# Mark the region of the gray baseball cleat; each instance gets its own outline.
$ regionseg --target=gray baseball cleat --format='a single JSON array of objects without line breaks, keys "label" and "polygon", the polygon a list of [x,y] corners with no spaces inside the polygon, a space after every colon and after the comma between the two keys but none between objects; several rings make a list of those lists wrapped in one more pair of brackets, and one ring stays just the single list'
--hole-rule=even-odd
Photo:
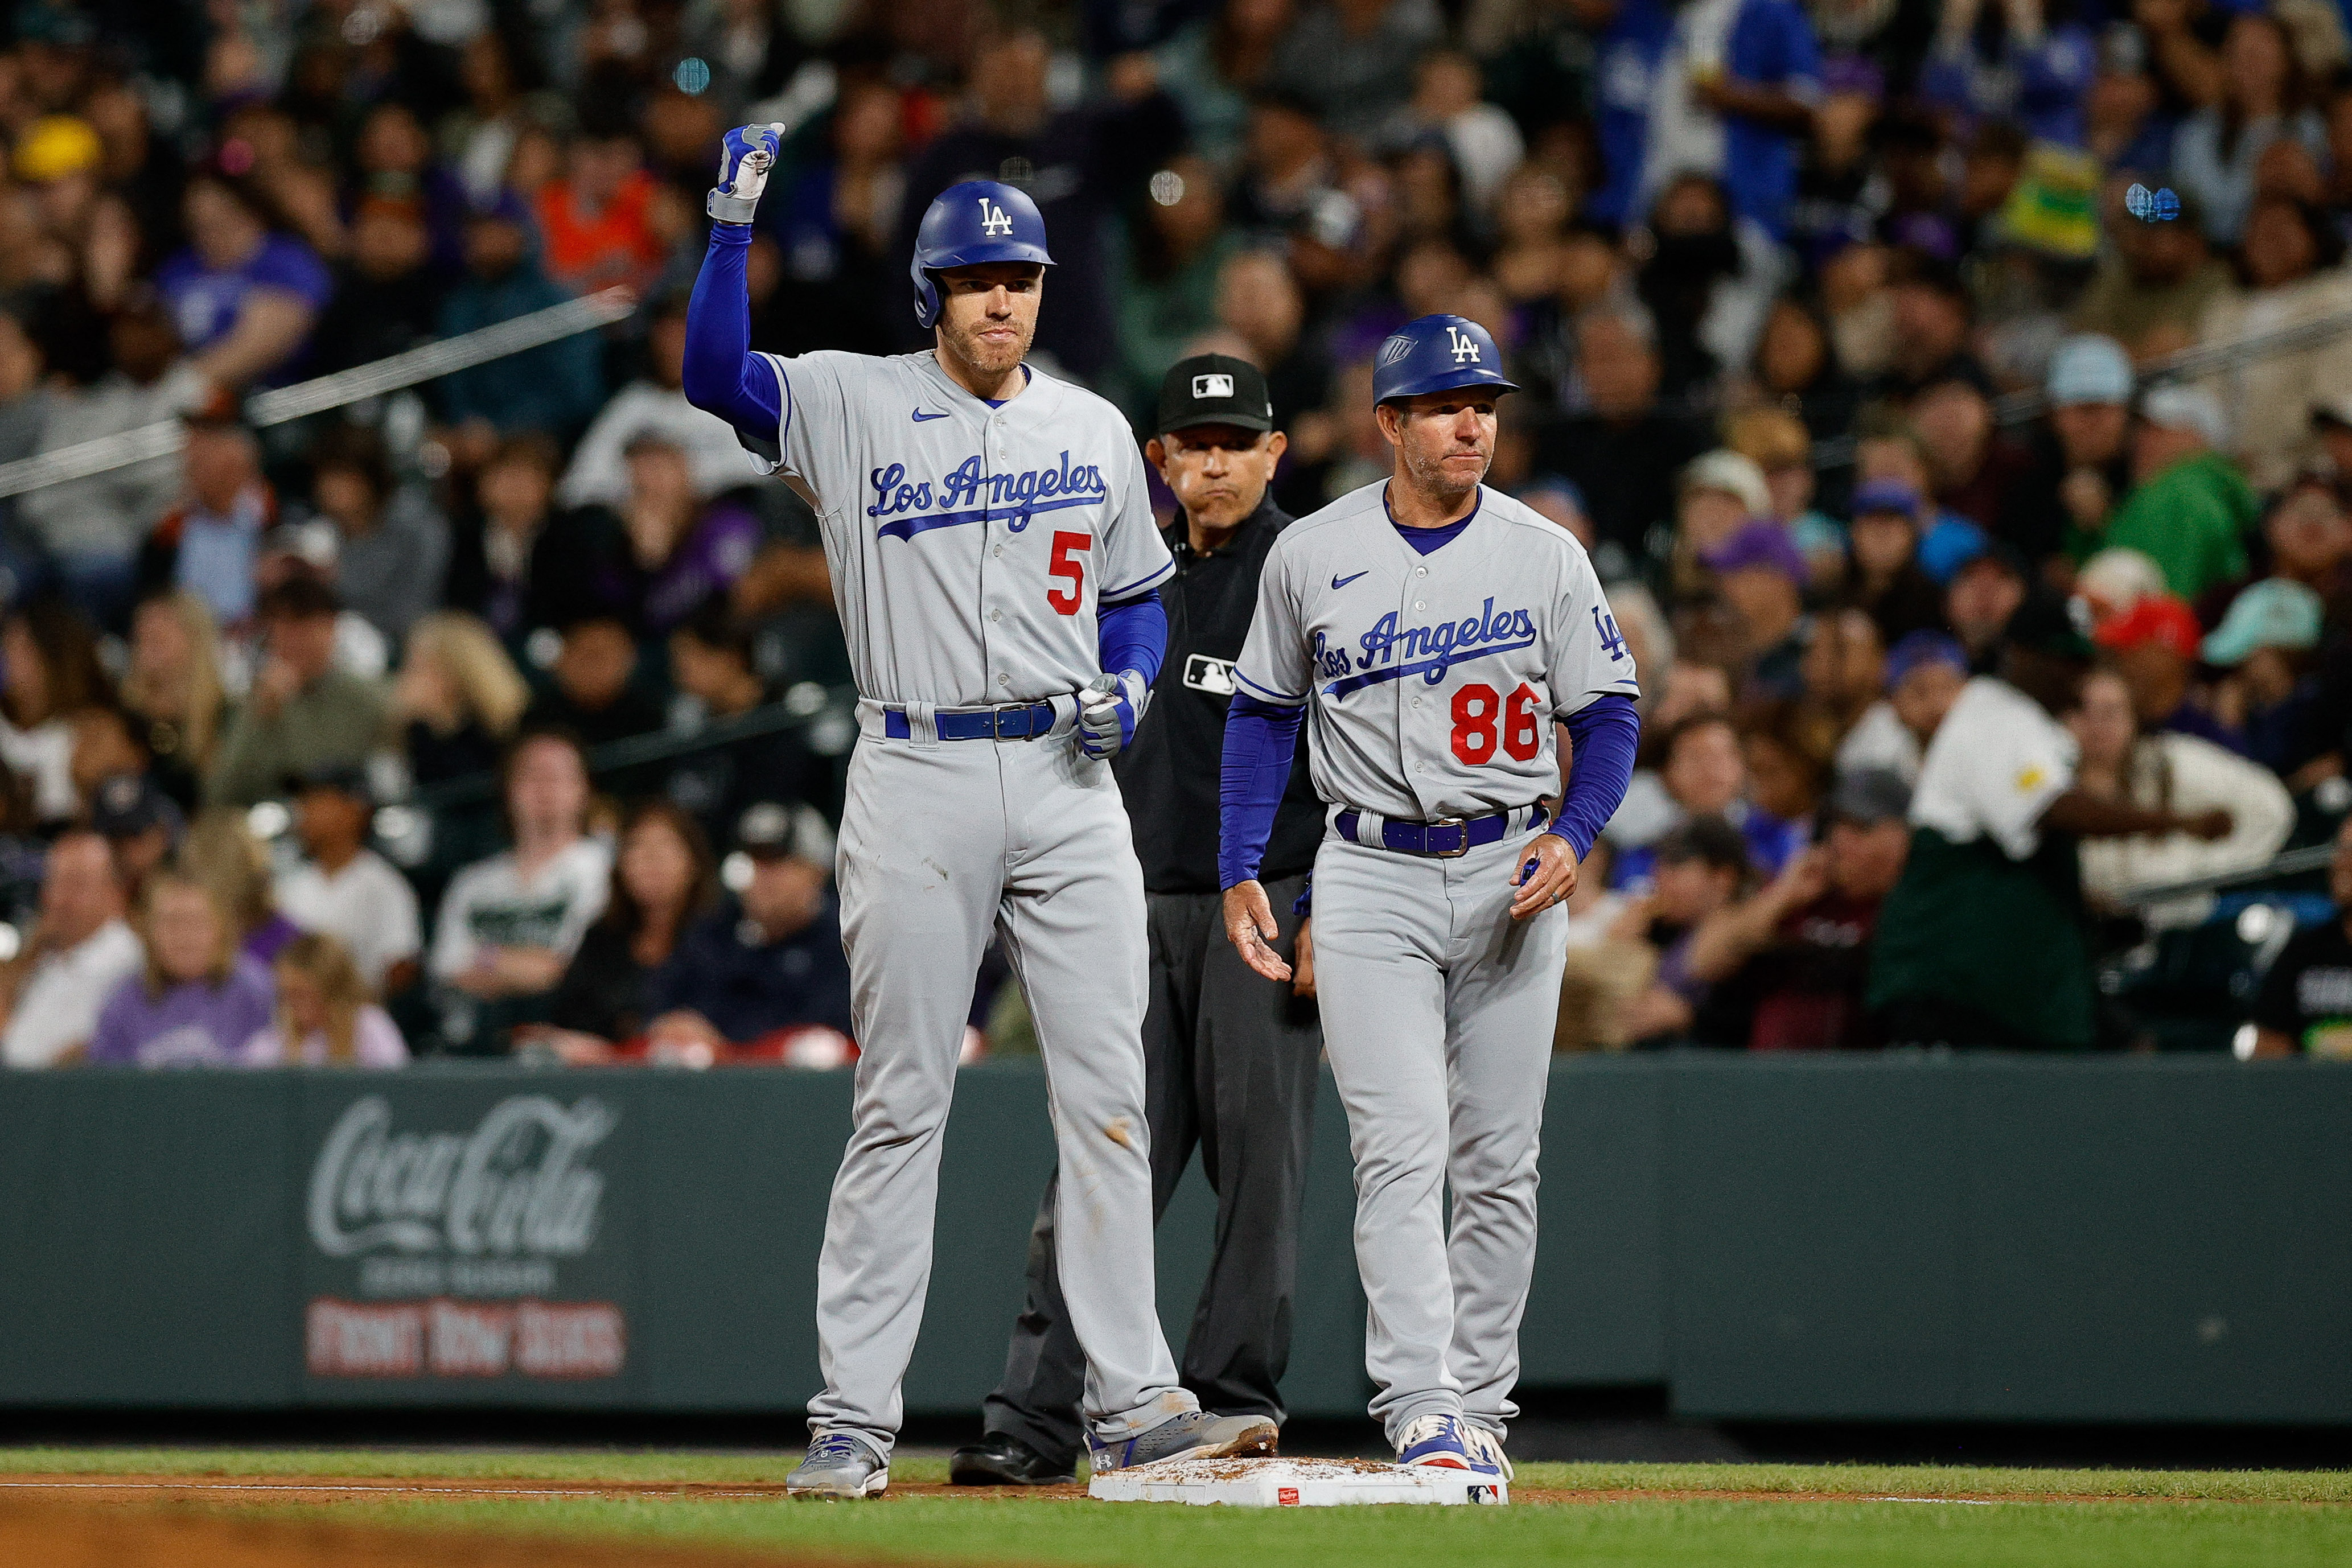
[{"label": "gray baseball cleat", "polygon": [[1276,1450],[1279,1429],[1275,1422],[1262,1416],[1215,1416],[1198,1410],[1183,1412],[1131,1437],[1107,1444],[1088,1433],[1088,1448],[1092,1470],[1097,1474],[1176,1458],[1207,1458],[1270,1454]]},{"label": "gray baseball cleat", "polygon": [[803,1462],[787,1476],[785,1484],[787,1494],[831,1499],[859,1499],[882,1494],[888,1483],[887,1461],[865,1440],[849,1432],[837,1430],[818,1435],[812,1442]]}]

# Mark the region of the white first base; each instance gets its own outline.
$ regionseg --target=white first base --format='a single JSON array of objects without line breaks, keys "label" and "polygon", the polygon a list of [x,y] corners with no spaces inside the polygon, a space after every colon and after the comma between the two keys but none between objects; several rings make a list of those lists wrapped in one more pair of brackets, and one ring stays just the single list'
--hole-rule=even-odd
[{"label": "white first base", "polygon": [[1507,1483],[1491,1472],[1402,1467],[1381,1461],[1320,1458],[1236,1458],[1215,1459],[1176,1458],[1095,1475],[1089,1482],[1089,1496],[1099,1500],[1222,1504],[1250,1507],[1329,1506],[1354,1504],[1501,1504],[1508,1501]]}]

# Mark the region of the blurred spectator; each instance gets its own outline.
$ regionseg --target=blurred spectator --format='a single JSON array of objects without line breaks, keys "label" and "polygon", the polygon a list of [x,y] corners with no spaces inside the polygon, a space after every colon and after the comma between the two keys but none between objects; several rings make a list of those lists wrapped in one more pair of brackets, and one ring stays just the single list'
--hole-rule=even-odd
[{"label": "blurred spectator", "polygon": [[1965,650],[1970,668],[1988,671],[1997,661],[1999,641],[2028,593],[2030,582],[2026,566],[2007,545],[1997,542],[1959,562],[1945,590],[1945,620]]},{"label": "blurred spectator", "polygon": [[278,504],[274,490],[261,476],[257,444],[252,431],[239,422],[226,400],[217,399],[186,414],[185,488],[184,502],[156,521],[144,542],[138,565],[138,582],[142,593],[174,585],[197,594],[222,627],[241,627],[253,616],[257,570],[262,538],[278,521]]},{"label": "blurred spectator", "polygon": [[366,110],[351,153],[354,183],[345,204],[361,209],[370,201],[392,201],[408,204],[425,222],[429,236],[429,257],[433,270],[443,277],[454,272],[461,263],[463,222],[468,207],[467,193],[457,175],[436,157],[434,145],[414,108],[397,99],[377,102]]},{"label": "blurred spectator", "polygon": [[76,816],[81,806],[72,778],[73,716],[88,707],[110,701],[110,685],[99,661],[95,640],[87,622],[63,601],[41,598],[18,606],[0,624],[0,762],[30,783],[34,810],[43,822],[59,822]]},{"label": "blurred spectator", "polygon": [[100,779],[90,793],[89,827],[109,843],[117,879],[129,904],[137,904],[147,883],[181,848],[186,825],[179,808],[158,789],[149,779],[135,773],[113,773]]},{"label": "blurred spectator", "polygon": [[48,1067],[78,1059],[92,1037],[101,1006],[121,981],[137,971],[142,960],[142,944],[125,921],[123,896],[107,841],[93,831],[69,831],[50,848],[41,889],[39,919],[17,956],[0,968],[0,998],[5,1001],[5,1030],[0,1030],[0,1061],[12,1069]]},{"label": "blurred spectator", "polygon": [[334,269],[334,298],[320,319],[317,335],[319,370],[331,372],[377,361],[416,346],[435,334],[449,276],[435,266],[434,240],[421,206],[414,198],[372,194],[362,200],[352,221],[350,256]]},{"label": "blurred spectator", "polygon": [[185,835],[174,863],[180,872],[205,884],[230,922],[241,955],[267,967],[300,930],[276,909],[268,848],[253,833],[245,811],[217,807],[199,814]]},{"label": "blurred spectator", "polygon": [[514,848],[461,870],[449,884],[438,910],[429,967],[433,978],[457,995],[443,1014],[446,1048],[462,1054],[497,1054],[506,1050],[506,1029],[517,1022],[538,1020],[586,931],[605,907],[612,854],[606,843],[584,833],[589,783],[578,746],[563,735],[544,731],[524,734],[508,753],[500,784]]},{"label": "blurred spectator", "polygon": [[910,161],[893,256],[908,256],[921,214],[940,191],[980,170],[995,178],[1031,178],[1057,264],[1046,284],[1055,303],[1038,319],[1035,348],[1082,378],[1092,380],[1116,363],[1117,316],[1109,292],[1114,275],[1104,248],[1106,220],[1140,189],[1146,177],[1177,149],[1182,135],[1182,112],[1159,86],[1149,56],[1125,56],[1108,75],[1108,95],[1100,103],[1056,110],[1047,93],[1050,50],[1045,37],[1032,27],[1016,27],[986,39],[973,55],[968,75],[969,99],[960,117]]},{"label": "blurred spectator", "polygon": [[1627,1004],[1622,1027],[1624,1037],[1636,1042],[1668,1043],[1689,1038],[1709,998],[1710,982],[1691,971],[1693,940],[1701,925],[1742,893],[1751,870],[1740,832],[1717,816],[1697,816],[1673,830],[1655,845],[1655,872],[1650,892],[1632,904],[1620,920],[1620,930],[1633,934],[1658,955],[1654,980]]},{"label": "blurred spectator", "polygon": [[1868,998],[1892,1042],[2084,1050],[2095,1042],[2094,990],[2075,843],[2082,837],[2186,831],[2210,841],[2231,831],[2226,810],[2184,815],[2099,799],[2076,786],[2076,745],[2055,716],[2075,706],[2090,653],[2060,600],[2042,594],[2029,599],[2011,622],[2000,677],[1973,678],[1954,701],[1927,749],[1910,809],[1914,841],[1901,880],[1884,904],[1874,941]]},{"label": "blurred spectator", "polygon": [[1798,142],[1811,125],[1811,104],[1819,94],[1820,64],[1812,27],[1802,10],[1785,0],[1735,0],[1701,8],[1671,5],[1664,0],[1626,0],[1597,43],[1598,129],[1610,177],[1591,204],[1600,217],[1620,225],[1631,223],[1672,177],[1689,171],[1721,181],[1737,218],[1778,238],[1795,187]]},{"label": "blurred spectator", "polygon": [[2135,379],[2128,356],[2113,339],[2087,333],[2066,338],[2053,353],[2044,386],[2049,415],[2033,432],[2029,464],[2018,476],[1991,529],[2032,564],[2060,556],[2071,533],[2098,534],[2129,482],[2129,409]]},{"label": "blurred spectator", "polygon": [[334,668],[336,619],[341,608],[332,591],[312,575],[292,576],[265,595],[258,607],[266,650],[247,699],[226,733],[207,783],[206,800],[210,805],[246,806],[274,796],[287,776],[305,776],[323,765],[362,763],[385,737],[387,704],[381,686]]},{"label": "blurred spectator", "polygon": [[1801,601],[1807,575],[1804,561],[1780,524],[1759,518],[1746,523],[1722,545],[1702,556],[1702,561],[1715,575],[1722,600],[1731,612],[1738,650],[1745,672],[1744,695],[1779,698],[1794,697],[1801,687],[1801,666],[1807,630]]},{"label": "blurred spectator", "polygon": [[1936,501],[1942,509],[1987,529],[1992,528],[2005,511],[2008,495],[2031,460],[2022,448],[1995,434],[1991,403],[1980,383],[1965,377],[1949,377],[1927,383],[1912,401],[1908,417],[1922,444]]},{"label": "blurred spectator", "polygon": [[1706,918],[1694,930],[1685,966],[1692,977],[1712,988],[1697,1030],[1703,1041],[1763,1050],[1865,1048],[1884,1042],[1864,1005],[1872,941],[1881,904],[1898,882],[1907,855],[1909,787],[1895,773],[1869,768],[1842,779],[1826,809],[1826,826],[1820,843],[1801,852],[1761,891]]},{"label": "blurred spectator", "polygon": [[1697,456],[1680,473],[1677,486],[1669,585],[1675,597],[1686,601],[1703,596],[1713,582],[1703,558],[1725,548],[1752,520],[1770,517],[1774,507],[1763,471],[1753,460],[1738,453],[1720,448]]},{"label": "blurred spectator", "polygon": [[334,526],[337,536],[335,575],[339,597],[392,643],[404,638],[411,625],[440,601],[450,555],[450,528],[421,486],[396,484],[381,435],[363,426],[344,423],[322,434],[312,453],[312,501],[318,514]]},{"label": "blurred spectator", "polygon": [[1850,555],[1842,586],[1843,601],[1868,613],[1889,646],[1916,632],[1937,629],[1943,624],[1943,594],[1916,559],[1924,499],[1909,486],[1897,480],[1875,480],[1858,486],[1853,497],[1853,517],[1850,531]]},{"label": "blurred spectator", "polygon": [[529,689],[489,629],[477,618],[460,612],[442,611],[423,617],[411,628],[400,673],[390,699],[391,720],[401,731],[412,778],[421,786],[494,772],[529,703]]},{"label": "blurred spectator", "polygon": [[613,394],[583,435],[555,492],[556,504],[567,507],[596,504],[621,508],[631,492],[630,447],[640,440],[660,441],[687,456],[695,490],[707,497],[759,481],[759,471],[726,422],[688,403],[680,389],[685,343],[684,298],[671,296],[655,311],[646,334],[647,376],[632,382]]},{"label": "blurred spectator", "polygon": [[679,623],[699,604],[715,595],[722,596],[745,574],[761,545],[761,524],[748,507],[726,499],[706,504],[688,452],[662,432],[647,430],[632,436],[625,451],[627,489],[620,509],[635,585],[628,596],[647,632],[657,636]]},{"label": "blurred spectator", "polygon": [[121,693],[124,707],[143,726],[140,740],[150,756],[150,778],[184,812],[194,810],[201,799],[203,782],[230,721],[216,623],[204,600],[187,590],[173,588],[153,593],[141,601],[132,615],[129,669]]},{"label": "blurred spectator", "polygon": [[708,841],[695,820],[668,801],[651,800],[635,807],[622,825],[605,911],[582,939],[549,1009],[551,1041],[569,1061],[603,1061],[610,1045],[640,1037],[653,1019],[647,1001],[653,977],[673,956],[690,925],[705,916],[719,896],[717,874]]},{"label": "blurred spectator", "polygon": [[1675,477],[1705,447],[1705,434],[1666,413],[1656,402],[1661,371],[1654,327],[1647,310],[1631,301],[1599,305],[1579,319],[1575,331],[1580,367],[1590,412],[1577,414],[1547,434],[1538,449],[1542,466],[1577,483],[1600,539],[1626,552],[1628,559],[1643,559],[1648,530],[1673,516]]},{"label": "blurred spectator", "polygon": [[295,832],[305,856],[299,864],[274,877],[275,904],[283,916],[305,933],[324,933],[337,942],[372,995],[385,996],[404,989],[416,978],[422,939],[417,898],[404,878],[368,845],[375,802],[363,768],[338,766],[319,768],[288,786],[293,800]]},{"label": "blurred spectator", "polygon": [[2072,324],[2078,331],[2103,335],[2121,341],[2137,361],[2189,346],[2208,307],[2234,289],[2227,266],[2210,254],[2201,225],[2201,210],[2192,192],[2181,193],[2179,218],[2166,221],[2127,214],[2117,202],[2107,214],[2116,254],[2105,259],[2072,310]]},{"label": "blurred spectator", "polygon": [[[2210,810],[2226,811],[2232,821],[2227,837],[2208,841],[2185,832],[2084,840],[2080,852],[2084,892],[2095,908],[2122,908],[2121,895],[2133,888],[2261,867],[2284,845],[2296,821],[2293,801],[2273,773],[2197,735],[2155,732],[2137,712],[2131,682],[2120,673],[2098,669],[2084,682],[2079,706],[2066,721],[2081,750],[2076,785],[2086,793],[2153,811],[2191,816]],[[2208,918],[2214,904],[2210,894],[2172,900],[2137,911],[2151,930],[2190,927]]]},{"label": "blurred spectator", "polygon": [[[116,627],[132,592],[138,552],[152,523],[171,507],[182,489],[183,464],[168,454],[32,491],[16,499],[19,516],[43,546],[67,593],[103,624]],[[151,294],[131,303],[113,317],[107,329],[108,368],[87,387],[51,386],[47,391],[39,436],[42,451],[61,449],[173,418],[194,380],[193,372],[174,370],[179,348],[167,314]]]},{"label": "blurred spectator", "polygon": [[1806,560],[1810,584],[1817,589],[1843,579],[1847,566],[1847,529],[1832,518],[1813,508],[1817,485],[1811,439],[1801,420],[1783,407],[1760,407],[1742,410],[1724,421],[1725,448],[1755,462],[1765,478],[1769,506],[1761,514],[1782,525]]},{"label": "blurred spectator", "polygon": [[184,214],[191,245],[162,264],[154,281],[195,371],[215,385],[236,389],[254,381],[268,385],[292,378],[314,324],[331,295],[332,280],[312,248],[290,234],[274,229],[268,203],[251,183],[209,170],[188,183]]},{"label": "blurred spectator", "polygon": [[1890,280],[1894,334],[1889,365],[1873,385],[1878,396],[1906,406],[1931,388],[1947,382],[1960,381],[1983,389],[1990,380],[1970,347],[1976,304],[1955,267],[1947,260],[1915,251],[1899,254]]},{"label": "blurred spectator", "polygon": [[1866,708],[1838,747],[1835,761],[1840,775],[1881,771],[1893,774],[1907,787],[1916,783],[1926,747],[1969,677],[1968,651],[1948,633],[1925,629],[1908,634],[1889,648],[1885,664],[1885,698]]},{"label": "blurred spectator", "polygon": [[1442,37],[1443,20],[1428,0],[1323,0],[1305,7],[1279,47],[1275,75],[1281,88],[1309,101],[1334,132],[1369,144],[1407,101],[1413,89],[1416,64]]},{"label": "blurred spectator", "polygon": [[649,1030],[657,1046],[666,1039],[716,1046],[753,1042],[782,1031],[814,1026],[851,1034],[849,976],[842,947],[837,905],[827,886],[835,856],[834,836],[812,809],[764,802],[747,810],[734,837],[751,864],[751,875],[735,896],[689,927],[675,952],[649,983],[645,1007],[656,1016]]},{"label": "blurred spectator", "polygon": [[[712,838],[721,838],[752,805],[764,800],[814,803],[825,796],[820,767],[797,727],[756,735],[689,754],[673,765],[665,790],[671,801],[695,816]],[[767,702],[767,691],[754,666],[750,632],[715,596],[677,629],[669,640],[670,664],[679,691],[698,706],[702,723],[720,723],[746,716]]]},{"label": "blurred spectator", "polygon": [[247,1066],[303,1065],[394,1068],[407,1064],[407,1045],[389,1016],[370,999],[370,988],[351,955],[333,936],[315,932],[295,938],[278,956],[272,967],[276,996],[275,1018],[242,1044],[237,1060]]},{"label": "blurred spectator", "polygon": [[2313,782],[2303,770],[2336,748],[2338,740],[2326,732],[2319,680],[2312,668],[2324,632],[2323,601],[2308,586],[2290,579],[2275,576],[2252,584],[2233,600],[2219,628],[2203,639],[2200,653],[2204,664],[2226,673],[2214,695],[2216,720],[2237,736],[2244,755],[2299,788]]},{"label": "blurred spectator", "polygon": [[1672,402],[1703,403],[1713,399],[1726,373],[1740,371],[1752,356],[1780,275],[1770,246],[1758,239],[1743,244],[1722,187],[1714,179],[1686,172],[1669,180],[1648,215],[1650,244],[1636,274],[1635,289],[1658,328],[1664,395]]},{"label": "blurred spectator", "polygon": [[168,870],[151,880],[142,907],[142,930],[146,956],[144,970],[120,981],[101,1008],[87,1054],[89,1061],[160,1067],[232,1064],[244,1044],[269,1023],[275,993],[267,969],[237,952],[234,925],[205,883]]},{"label": "blurred spectator", "polygon": [[1748,779],[1740,734],[1727,713],[1717,709],[1695,712],[1674,722],[1661,743],[1656,768],[1637,771],[1626,802],[1608,830],[1616,853],[1613,871],[1621,885],[1641,886],[1651,874],[1660,837],[1665,831],[1698,817],[1729,822],[1744,841],[1743,865],[1751,859],[1765,874],[1775,874],[1802,841],[1802,831],[1751,806]]},{"label": "blurred spectator", "polygon": [[2260,511],[2253,492],[2227,456],[2227,419],[2210,393],[2190,387],[2169,385],[2157,387],[2143,398],[2132,461],[2134,486],[2101,534],[2074,533],[2070,551],[2079,562],[2098,547],[2136,549],[2157,561],[2171,591],[2191,601],[2216,586],[2243,578],[2248,568],[2244,541]]},{"label": "blurred spectator", "polygon": [[[566,438],[587,423],[603,399],[598,337],[581,333],[443,377],[437,383],[452,455],[463,468],[482,465],[500,437],[529,431]],[[546,277],[533,255],[529,219],[518,199],[508,193],[488,205],[477,207],[466,229],[466,274],[446,297],[437,324],[440,336],[452,337],[560,304],[568,295]]]},{"label": "blurred spectator", "polygon": [[1238,238],[1225,224],[1225,209],[1215,172],[1203,159],[1185,154],[1171,161],[1164,178],[1155,175],[1150,203],[1128,225],[1116,300],[1122,351],[1123,402],[1140,422],[1150,417],[1160,378],[1189,350],[1192,340],[1217,323],[1221,272],[1238,248]]},{"label": "blurred spectator", "polygon": [[640,652],[634,632],[615,614],[590,614],[571,622],[562,628],[561,649],[551,669],[553,686],[533,698],[522,721],[528,728],[558,728],[579,738],[584,746],[596,747],[663,727],[663,707],[635,683]]},{"label": "blurred spectator", "polygon": [[1519,130],[1508,113],[1495,104],[1482,101],[1484,88],[1479,63],[1462,50],[1442,49],[1422,55],[1415,68],[1412,94],[1405,110],[1412,123],[1439,137],[1461,180],[1465,199],[1480,225],[1491,218],[1506,178],[1520,164],[1526,149]]},{"label": "blurred spectator", "polygon": [[1859,388],[1840,362],[1825,322],[1814,307],[1793,296],[1782,296],[1767,313],[1756,344],[1751,375],[1759,396],[1796,413],[1814,439],[1846,434],[1859,401]]},{"label": "blurred spectator", "polygon": [[476,613],[512,647],[519,648],[528,632],[577,614],[621,591],[621,580],[608,570],[618,549],[619,525],[600,509],[558,514],[551,506],[559,460],[554,442],[532,432],[500,441],[486,458],[474,485],[479,526],[461,528],[455,535],[446,601],[449,607]]},{"label": "blurred spectator", "polygon": [[2256,1032],[2253,1056],[2267,1058],[2298,1054],[2334,1059],[2352,1058],[2352,819],[2338,828],[2326,879],[2335,917],[2297,930],[2269,967],[2251,1012]]},{"label": "blurred spectator", "polygon": [[2129,689],[2131,707],[2147,732],[2191,735],[2234,751],[2238,738],[2194,698],[2192,676],[2204,635],[2192,610],[2182,601],[2167,593],[2154,593],[2139,598],[2130,608],[2098,623],[2092,640],[2112,654],[2116,671]]},{"label": "blurred spectator", "polygon": [[656,212],[657,185],[643,166],[643,152],[633,131],[617,117],[621,105],[596,102],[586,106],[581,129],[568,140],[564,172],[537,193],[536,214],[545,247],[544,263],[549,277],[566,293],[583,296],[616,284],[643,290],[659,268],[665,248]]},{"label": "blurred spectator", "polygon": [[906,200],[906,114],[900,92],[886,81],[845,81],[832,117],[830,153],[802,167],[782,202],[768,204],[762,216],[775,236],[777,286],[763,306],[755,286],[753,340],[768,350],[790,354],[823,347],[886,354],[897,344],[903,296],[903,261],[893,249],[899,215]]},{"label": "blurred spectator", "polygon": [[2182,122],[2173,142],[2171,175],[2183,197],[2193,195],[2200,204],[2205,232],[2216,244],[2232,245],[2240,238],[2255,193],[2255,170],[2266,149],[2280,139],[2293,139],[2316,160],[2326,155],[2326,128],[2307,105],[2309,92],[2285,26],[2277,17],[2260,10],[2242,10],[2231,18],[2222,44],[2219,98]]},{"label": "blurred spectator", "polygon": [[1223,172],[1230,172],[1239,157],[1249,120],[1251,99],[1267,84],[1296,13],[1292,0],[1222,0],[1212,13],[1181,27],[1155,51],[1154,59],[1162,86],[1182,106],[1192,148]]},{"label": "blurred spectator", "polygon": [[2352,625],[2352,517],[2348,517],[2338,477],[2331,472],[2315,468],[2298,475],[2274,497],[2265,515],[2263,533],[2268,549],[2271,575],[2301,584],[2318,595],[2326,622],[2332,626]]},{"label": "blurred spectator", "polygon": [[1801,665],[1802,695],[1790,711],[1790,738],[1810,756],[1824,761],[1833,757],[1841,741],[1883,696],[1888,651],[1874,624],[1864,612],[1849,608],[1817,613]]},{"label": "blurred spectator", "polygon": [[[2215,300],[2200,320],[2200,346],[2217,348],[2339,319],[2352,311],[2352,275],[2344,270],[2345,241],[2340,229],[2321,211],[2297,199],[2266,194],[2254,203],[2239,256],[2246,292]],[[2253,485],[2266,492],[2287,483],[2301,466],[2320,455],[2321,446],[2307,418],[2311,406],[2352,386],[2352,344],[2337,336],[2227,366],[2200,383],[2230,409],[2236,440],[2232,449]]]}]

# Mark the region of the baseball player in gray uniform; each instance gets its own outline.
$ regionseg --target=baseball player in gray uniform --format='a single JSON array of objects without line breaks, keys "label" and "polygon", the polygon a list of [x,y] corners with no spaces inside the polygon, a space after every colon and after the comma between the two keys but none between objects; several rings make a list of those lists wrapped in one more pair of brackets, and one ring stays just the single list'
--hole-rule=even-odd
[{"label": "baseball player in gray uniform", "polygon": [[1141,876],[1109,760],[1131,737],[1165,643],[1155,588],[1173,569],[1150,509],[1139,455],[1125,421],[1107,402],[1025,365],[1050,258],[1036,206],[1017,188],[975,181],[942,192],[922,221],[910,268],[919,319],[936,332],[934,350],[887,359],[821,351],[789,360],[751,352],[744,269],[751,222],[782,128],[743,127],[726,137],[709,252],[690,301],[685,391],[696,404],[729,419],[770,469],[781,469],[816,509],[859,696],[861,738],[849,768],[836,869],[858,1046],[853,1131],[832,1193],[817,1284],[823,1390],[810,1404],[811,1447],[787,1490],[832,1498],[882,1492],[929,1271],[940,1145],[977,966],[992,930],[1000,931],[1037,1024],[1060,1162],[1060,1269],[1070,1320],[1087,1363],[1085,1410],[1094,1468],[1261,1450],[1276,1435],[1263,1417],[1211,1417],[1181,1386],[1154,1311],[1152,1198],[1141,1044],[1148,950]]},{"label": "baseball player in gray uniform", "polygon": [[[1464,318],[1432,315],[1384,340],[1375,358],[1375,413],[1395,455],[1393,474],[1291,525],[1268,555],[1225,733],[1221,872],[1229,937],[1257,971],[1285,976],[1257,865],[1303,715],[1312,715],[1312,775],[1330,817],[1312,876],[1317,973],[1328,1056],[1349,1119],[1359,1201],[1354,1240],[1368,1304],[1367,1365],[1378,1391],[1370,1406],[1405,1464],[1509,1473],[1503,1444],[1518,1366],[1517,1333],[1534,1260],[1538,1136],[1564,956],[1564,902],[1594,837],[1623,797],[1637,737],[1635,670],[1585,552],[1569,533],[1481,483],[1494,452],[1496,399],[1513,389],[1488,334]],[[1562,789],[1554,725],[1570,731],[1574,764]]]}]

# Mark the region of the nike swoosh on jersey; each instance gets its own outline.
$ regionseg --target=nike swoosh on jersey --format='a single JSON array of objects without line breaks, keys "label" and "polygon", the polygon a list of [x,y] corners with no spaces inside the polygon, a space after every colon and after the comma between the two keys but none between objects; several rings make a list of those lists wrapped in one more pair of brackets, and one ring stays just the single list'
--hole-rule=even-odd
[{"label": "nike swoosh on jersey", "polygon": [[1333,590],[1339,590],[1367,574],[1369,568],[1344,578],[1335,575],[1331,578],[1331,586]]},{"label": "nike swoosh on jersey", "polygon": [[946,413],[928,413],[918,408],[912,412],[912,422],[922,423],[950,417]]}]

